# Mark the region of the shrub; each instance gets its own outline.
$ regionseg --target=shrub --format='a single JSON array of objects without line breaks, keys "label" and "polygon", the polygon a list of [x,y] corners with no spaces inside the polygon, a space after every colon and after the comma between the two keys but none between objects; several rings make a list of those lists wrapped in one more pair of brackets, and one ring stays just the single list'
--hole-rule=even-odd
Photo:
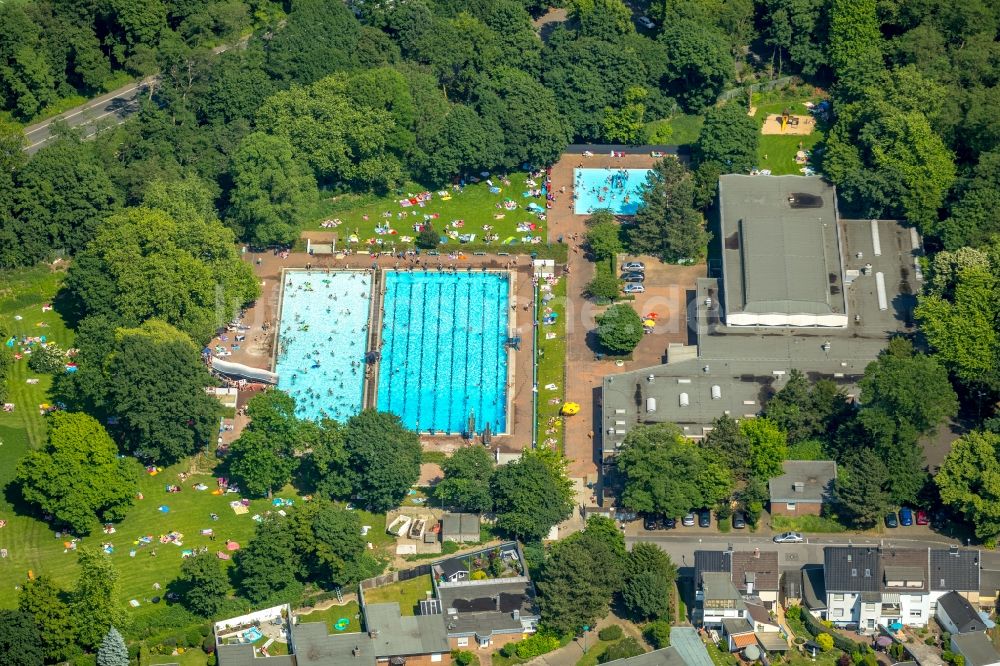
[{"label": "shrub", "polygon": [[484,580],[488,578],[488,576],[485,571],[481,570],[477,570],[473,572],[470,576],[471,580]]},{"label": "shrub", "polygon": [[415,244],[418,248],[425,249],[434,249],[439,245],[440,239],[437,233],[432,226],[428,225],[416,236]]},{"label": "shrub", "polygon": [[833,638],[830,634],[823,633],[816,636],[815,641],[818,646],[825,652],[830,651],[833,647]]},{"label": "shrub", "polygon": [[636,311],[630,305],[620,304],[609,307],[603,314],[596,316],[598,327],[597,335],[601,346],[613,354],[626,354],[632,352],[641,340],[643,336],[642,321]]},{"label": "shrub", "polygon": [[612,274],[609,270],[598,268],[594,278],[585,286],[585,294],[600,301],[609,301],[615,299],[619,294],[622,282]]},{"label": "shrub", "polygon": [[786,618],[795,621],[801,620],[801,607],[797,605],[792,605],[786,609],[785,614]]},{"label": "shrub", "polygon": [[214,637],[208,636],[203,639],[201,646],[203,651],[207,654],[211,654],[215,652],[215,642]]},{"label": "shrub", "polygon": [[838,666],[852,666],[853,662],[851,655],[844,653],[838,658],[837,663]]},{"label": "shrub", "polygon": [[475,656],[471,651],[456,650],[452,652],[452,656],[454,663],[458,666],[469,666],[473,663]]},{"label": "shrub", "polygon": [[671,644],[669,640],[671,627],[670,623],[666,620],[660,619],[652,622],[644,628],[644,635],[648,642],[656,649],[662,649],[667,647]]},{"label": "shrub", "polygon": [[48,343],[47,345],[38,347],[34,349],[29,357],[28,365],[33,372],[52,374],[63,372],[66,361],[65,352],[53,343]]},{"label": "shrub", "polygon": [[515,656],[521,659],[527,660],[552,651],[561,646],[558,637],[544,633],[537,633],[527,638],[515,643],[509,643],[500,650],[501,655],[507,657]]},{"label": "shrub", "polygon": [[199,628],[195,627],[188,630],[185,636],[187,647],[201,647],[203,642],[204,637]]},{"label": "shrub", "polygon": [[622,626],[616,625],[611,625],[602,629],[598,633],[598,638],[603,641],[616,641],[622,638],[623,634]]},{"label": "shrub", "polygon": [[645,652],[634,637],[628,637],[608,647],[602,655],[598,658],[599,663],[605,663],[640,655]]}]

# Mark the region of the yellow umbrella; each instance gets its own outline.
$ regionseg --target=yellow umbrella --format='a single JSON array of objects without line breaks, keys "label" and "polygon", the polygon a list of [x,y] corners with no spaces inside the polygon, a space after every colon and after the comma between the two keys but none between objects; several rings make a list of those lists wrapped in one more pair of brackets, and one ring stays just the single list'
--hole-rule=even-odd
[{"label": "yellow umbrella", "polygon": [[642,324],[646,327],[651,328],[655,327],[656,323],[655,320],[651,319],[646,319]]},{"label": "yellow umbrella", "polygon": [[580,410],[580,405],[576,403],[568,402],[563,405],[561,410],[562,414],[567,415],[573,415],[577,414]]}]

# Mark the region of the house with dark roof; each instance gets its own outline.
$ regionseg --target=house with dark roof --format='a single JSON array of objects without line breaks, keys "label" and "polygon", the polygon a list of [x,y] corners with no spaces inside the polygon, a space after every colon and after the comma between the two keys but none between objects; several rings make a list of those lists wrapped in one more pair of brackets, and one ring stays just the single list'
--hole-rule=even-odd
[{"label": "house with dark roof", "polygon": [[869,600],[879,593],[879,564],[878,551],[876,547],[839,546],[835,547],[829,546],[824,549],[824,560],[823,577],[827,600],[826,618],[835,624],[841,626],[858,623],[860,616],[862,596]]},{"label": "house with dark roof", "polygon": [[823,505],[834,501],[833,487],[837,474],[836,462],[830,461],[807,461],[789,460],[782,463],[783,474],[769,480],[770,507],[771,515],[820,515]]},{"label": "house with dark roof", "polygon": [[731,578],[738,591],[746,598],[750,599],[755,598],[760,599],[764,608],[771,609],[778,600],[780,581],[780,574],[777,551],[763,551],[758,548],[751,551],[732,551],[729,558]]},{"label": "house with dark roof", "polygon": [[964,656],[966,666],[1000,666],[1000,655],[994,647],[989,637],[983,632],[965,633],[951,636],[951,652]]},{"label": "house with dark roof", "polygon": [[954,546],[947,549],[930,549],[929,570],[931,591],[939,596],[954,590],[974,604],[978,604],[980,597],[981,581],[980,552],[976,550],[965,550]]},{"label": "house with dark roof", "polygon": [[450,663],[450,648],[447,638],[443,618],[438,614],[431,615],[403,616],[398,602],[386,603],[366,604],[363,610],[367,631],[372,643],[371,649],[378,662],[387,662],[392,666],[397,666],[430,663]]},{"label": "house with dark roof", "polygon": [[979,612],[969,601],[956,592],[950,592],[937,599],[935,618],[944,630],[952,634],[960,634],[974,632],[982,632],[986,630],[986,624]]}]

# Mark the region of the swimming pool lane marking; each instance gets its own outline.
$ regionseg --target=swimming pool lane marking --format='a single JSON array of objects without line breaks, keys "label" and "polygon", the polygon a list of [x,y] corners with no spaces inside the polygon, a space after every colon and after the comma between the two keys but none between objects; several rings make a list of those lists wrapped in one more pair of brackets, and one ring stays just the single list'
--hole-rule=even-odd
[{"label": "swimming pool lane marking", "polygon": [[[508,318],[508,325],[502,329],[498,326],[495,339],[498,346],[495,356],[494,394],[497,400],[502,394],[504,398],[502,402],[498,402],[494,414],[494,422],[492,426],[495,430],[499,424],[495,421],[498,413],[504,413],[506,406],[506,372],[501,377],[501,367],[503,363],[505,351],[507,333],[509,328],[509,315],[506,310],[507,304],[505,304],[504,311]],[[497,292],[496,301],[500,303],[506,290],[502,280],[497,283]],[[516,310],[514,314],[516,318]]]},{"label": "swimming pool lane marking", "polygon": [[[404,375],[402,384],[404,388],[404,392],[401,401],[400,414],[402,418],[405,418],[409,394],[411,372],[408,363],[411,358],[410,344],[413,340],[413,313],[414,311],[413,302],[415,283],[409,280],[407,283],[407,333],[404,338],[405,342],[405,354],[403,358],[404,364]],[[419,359],[414,358],[417,363],[419,366]],[[419,420],[419,414],[417,414],[417,420]]]},{"label": "swimming pool lane marking", "polygon": [[[393,379],[395,367],[396,333],[396,320],[397,312],[394,307],[391,312],[387,310],[383,318],[383,341],[388,337],[388,342],[382,347],[388,351],[389,381],[385,383],[385,394],[386,398],[385,405],[387,410],[392,410],[393,387],[395,383]],[[396,303],[396,293],[398,289],[398,283],[394,280],[390,286],[387,282],[386,296],[391,294],[391,302]],[[382,362],[386,362],[386,354],[382,354]],[[383,308],[386,300],[383,297]],[[389,335],[385,335],[388,329]]]}]

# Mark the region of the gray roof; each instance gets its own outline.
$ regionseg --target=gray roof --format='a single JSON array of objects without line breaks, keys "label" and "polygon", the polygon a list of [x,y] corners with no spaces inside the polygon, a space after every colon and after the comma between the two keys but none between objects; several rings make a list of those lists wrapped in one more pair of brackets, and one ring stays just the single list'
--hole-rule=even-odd
[{"label": "gray roof", "polygon": [[783,176],[779,177],[756,177],[740,175],[723,175],[719,181],[719,213],[721,219],[725,300],[728,313],[846,315],[847,309],[844,291],[834,188],[820,177]]},{"label": "gray roof", "polygon": [[612,664],[615,666],[688,666],[676,648],[672,646],[632,657],[605,662],[607,664]]},{"label": "gray roof", "polygon": [[735,607],[739,609],[745,608],[745,604],[739,592],[733,584],[729,574],[724,572],[707,572],[702,574],[702,588],[705,600],[730,600],[735,602]]},{"label": "gray roof", "polygon": [[374,666],[376,659],[374,648],[374,642],[367,633],[346,633],[330,634],[325,622],[303,622],[293,627],[293,636],[297,666],[323,666],[346,663],[359,666]]},{"label": "gray roof", "polygon": [[746,607],[750,617],[754,623],[777,625],[777,621],[772,619],[767,609],[763,605],[754,603],[747,603]]},{"label": "gray roof", "polygon": [[478,514],[466,513],[445,513],[442,518],[442,539],[451,538],[465,540],[479,541],[480,537],[480,518]]},{"label": "gray roof", "polygon": [[778,591],[780,575],[777,551],[762,551],[758,549],[754,551],[733,551],[730,556],[730,564],[733,583],[741,593],[746,593],[748,580],[753,579],[753,595],[763,591]]},{"label": "gray roof", "polygon": [[377,632],[373,640],[373,651],[377,657],[405,656],[435,653],[444,653],[450,651],[442,615],[410,616],[401,616],[399,603],[388,603],[366,604],[364,611],[366,629],[370,632]]},{"label": "gray roof", "polygon": [[713,663],[704,644],[696,631],[693,627],[675,627],[671,629],[670,639],[672,647],[676,648],[687,666],[712,666]]},{"label": "gray roof", "polygon": [[980,554],[978,550],[965,550],[957,549],[931,549],[930,554],[930,581],[932,590],[941,591],[980,591]]},{"label": "gray roof", "polygon": [[827,546],[824,550],[824,585],[827,593],[857,592],[877,592],[880,588],[879,573],[880,573],[878,549],[873,547],[837,546]]},{"label": "gray roof", "polygon": [[974,631],[985,631],[986,627],[979,613],[969,601],[956,592],[949,592],[938,599],[938,609],[943,610],[958,629],[958,633],[964,633]]},{"label": "gray roof", "polygon": [[217,645],[217,657],[219,666],[295,666],[295,661],[291,656],[285,655],[266,657],[255,657],[253,644],[245,643],[236,645]]},{"label": "gray roof", "polygon": [[[770,502],[791,502],[818,503],[831,501],[833,494],[833,486],[837,473],[836,463],[832,461],[807,461],[787,460],[782,465],[784,474],[769,480]],[[798,483],[802,484],[801,491],[795,488]]]},{"label": "gray roof", "polygon": [[[448,636],[472,635],[489,636],[496,634],[519,633],[523,631],[523,620],[538,619],[538,614],[533,583],[525,577],[480,581],[467,581],[456,583],[439,583],[437,591],[445,619]],[[519,617],[514,617],[515,611]]]},{"label": "gray roof", "polygon": [[[928,592],[928,562],[929,558],[927,549],[893,548],[882,548],[880,552],[880,564],[882,568],[881,582],[885,590],[900,592]],[[897,583],[904,582],[903,586],[894,585],[890,587],[889,582]],[[913,585],[919,581],[919,586]]]},{"label": "gray roof", "polygon": [[726,635],[736,635],[748,633],[753,633],[753,627],[746,618],[726,618],[722,620],[722,625]]},{"label": "gray roof", "polygon": [[985,666],[1000,662],[1000,655],[984,632],[976,632],[951,636],[952,645],[965,657],[965,663],[969,666]]}]

